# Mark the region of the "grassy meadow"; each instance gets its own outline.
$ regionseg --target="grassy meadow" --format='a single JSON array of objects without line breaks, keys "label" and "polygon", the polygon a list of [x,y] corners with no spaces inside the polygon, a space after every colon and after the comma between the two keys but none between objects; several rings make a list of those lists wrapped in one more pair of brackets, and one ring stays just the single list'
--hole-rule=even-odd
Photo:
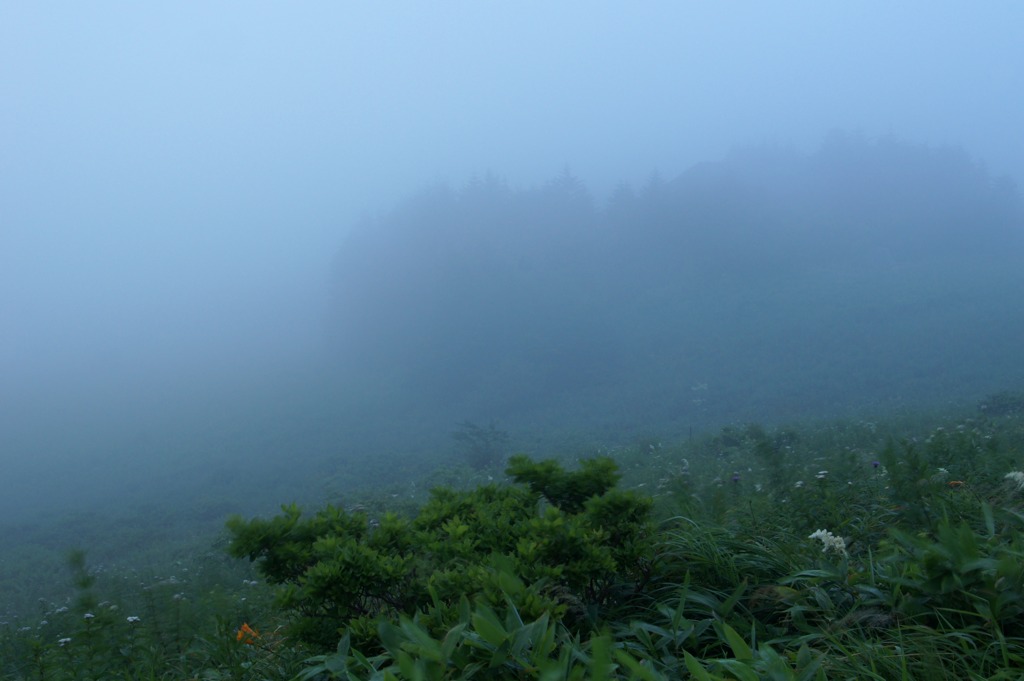
[{"label": "grassy meadow", "polygon": [[[333,529],[312,522],[325,508],[314,504],[276,540],[291,557],[264,552],[255,564],[228,555],[251,521],[236,516],[227,535],[216,518],[191,533],[154,517],[105,524],[107,546],[65,552],[57,584],[30,579],[41,564],[27,549],[4,554],[7,571],[25,577],[19,598],[8,600],[0,627],[2,674],[9,679],[574,678],[817,679],[1017,679],[1024,656],[1024,454],[1024,396],[1005,392],[974,408],[883,419],[795,423],[784,427],[740,425],[677,440],[643,437],[632,443],[560,458],[567,475],[595,457],[611,457],[622,476],[570,509],[556,493],[525,495],[523,527],[559,513],[552,528],[594,512],[593,501],[616,493],[638,505],[626,560],[596,567],[600,555],[570,556],[558,560],[598,573],[606,591],[599,598],[557,568],[529,580],[514,574],[524,546],[511,547],[502,563],[485,544],[487,523],[503,514],[472,495],[483,489],[534,489],[504,474],[509,443],[503,431],[469,426],[461,432],[462,458],[434,471],[416,485],[367,487],[336,505]],[[446,596],[434,580],[432,596],[390,603],[379,599],[356,615],[322,593],[307,593],[299,606],[294,593],[309,587],[322,559],[293,553],[349,537],[385,556],[415,556],[437,576],[458,569],[482,575]],[[418,523],[440,503],[426,490],[435,484],[447,488],[446,524],[461,517],[477,536],[455,555]],[[352,624],[312,638],[304,624],[329,616]],[[373,543],[403,524],[413,528],[405,548]],[[264,569],[268,560],[299,562],[292,578]],[[73,525],[63,524],[65,536],[50,536],[53,545],[79,546]],[[585,541],[624,549],[595,526]],[[260,519],[267,537],[290,509]],[[370,574],[373,569],[352,557],[343,574]],[[97,562],[103,551],[121,561]]]},{"label": "grassy meadow", "polygon": [[111,374],[101,365],[32,385],[0,415],[14,481],[0,504],[0,673],[4,679],[552,679],[1019,679],[1024,655],[1024,367],[1020,361],[1023,211],[1017,193],[962,153],[837,133],[810,156],[772,147],[747,150],[635,191],[624,185],[601,207],[569,172],[542,186],[516,190],[493,176],[428,190],[352,229],[329,276],[320,344],[283,357],[233,362],[190,362]]}]

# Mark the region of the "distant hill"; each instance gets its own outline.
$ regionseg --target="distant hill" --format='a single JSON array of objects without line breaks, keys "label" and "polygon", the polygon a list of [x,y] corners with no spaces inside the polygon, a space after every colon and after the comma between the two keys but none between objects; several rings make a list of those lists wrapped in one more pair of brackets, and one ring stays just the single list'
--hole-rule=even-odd
[{"label": "distant hill", "polygon": [[364,387],[368,399],[442,416],[540,421],[698,423],[836,413],[872,406],[965,399],[1024,379],[1014,339],[1024,337],[1022,254],[1024,211],[1012,182],[992,177],[964,152],[835,132],[813,155],[771,147],[740,149],[721,162],[698,164],[671,181],[654,180],[639,190],[623,185],[600,208],[581,182],[567,173],[540,187],[515,191],[496,177],[479,178],[460,190],[436,187],[359,226],[335,259],[329,326],[336,359],[345,379]]}]

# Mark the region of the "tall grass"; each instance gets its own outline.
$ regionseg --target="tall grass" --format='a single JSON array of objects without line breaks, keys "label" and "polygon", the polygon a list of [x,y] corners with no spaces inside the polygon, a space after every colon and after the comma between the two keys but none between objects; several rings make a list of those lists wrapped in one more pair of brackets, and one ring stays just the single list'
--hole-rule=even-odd
[{"label": "tall grass", "polygon": [[[9,583],[0,618],[0,675],[11,680],[148,679],[417,678],[489,678],[928,679],[1012,679],[1024,663],[1024,489],[1010,473],[1024,469],[1024,414],[1012,412],[991,416],[969,413],[907,419],[800,424],[777,428],[734,426],[708,437],[665,440],[650,438],[610,450],[623,472],[622,486],[653,496],[659,523],[645,596],[595,623],[592,631],[572,634],[555,618],[523,620],[511,595],[506,611],[490,612],[481,604],[469,604],[459,624],[440,638],[416,618],[380,622],[381,653],[366,658],[338,631],[339,649],[318,651],[290,636],[290,618],[247,564],[227,558],[220,534],[212,530],[148,553],[145,565],[128,559],[94,562],[90,551],[67,553],[75,545],[69,536],[60,567],[42,547],[5,555],[8,573],[24,579]],[[368,513],[414,512],[417,500],[383,488],[360,497]],[[499,469],[481,469],[478,464],[435,472],[434,480],[462,489],[502,475]],[[95,518],[112,542],[152,530],[143,519],[124,530]],[[816,530],[827,530],[837,543],[824,542]]]}]

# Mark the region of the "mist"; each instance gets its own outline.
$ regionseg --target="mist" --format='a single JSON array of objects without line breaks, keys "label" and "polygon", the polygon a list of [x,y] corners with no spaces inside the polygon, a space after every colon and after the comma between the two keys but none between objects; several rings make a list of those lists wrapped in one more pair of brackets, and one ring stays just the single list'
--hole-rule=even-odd
[{"label": "mist", "polygon": [[661,2],[627,10],[591,3],[504,7],[460,4],[361,7],[259,3],[180,6],[7,4],[0,15],[0,510],[16,524],[86,509],[199,508],[213,518],[329,493],[317,480],[344,470],[348,486],[375,477],[382,461],[421,471],[448,461],[451,430],[458,421],[498,422],[533,443],[585,432],[609,441],[744,421],[829,417],[966,402],[1021,385],[1021,208],[1017,187],[1024,176],[1019,26],[1024,10],[1005,2],[973,7],[917,2],[836,7],[807,2],[747,8]]}]

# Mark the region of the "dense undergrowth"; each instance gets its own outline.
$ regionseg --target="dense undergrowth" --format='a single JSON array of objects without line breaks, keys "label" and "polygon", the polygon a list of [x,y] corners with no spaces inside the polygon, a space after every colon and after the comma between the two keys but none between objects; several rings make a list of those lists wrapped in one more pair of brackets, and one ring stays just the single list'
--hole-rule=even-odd
[{"label": "dense undergrowth", "polygon": [[707,437],[671,442],[648,438],[626,447],[558,461],[516,456],[504,463],[479,461],[435,475],[447,484],[410,499],[383,487],[311,512],[289,505],[272,517],[232,518],[217,549],[172,559],[152,573],[89,564],[86,553],[74,552],[68,562],[66,599],[41,599],[35,612],[7,612],[0,621],[0,670],[7,679],[327,679],[332,678],[669,679],[1018,679],[1024,651],[1024,410],[1014,395],[989,399],[984,409],[928,423],[847,421],[789,427],[732,426]]}]

